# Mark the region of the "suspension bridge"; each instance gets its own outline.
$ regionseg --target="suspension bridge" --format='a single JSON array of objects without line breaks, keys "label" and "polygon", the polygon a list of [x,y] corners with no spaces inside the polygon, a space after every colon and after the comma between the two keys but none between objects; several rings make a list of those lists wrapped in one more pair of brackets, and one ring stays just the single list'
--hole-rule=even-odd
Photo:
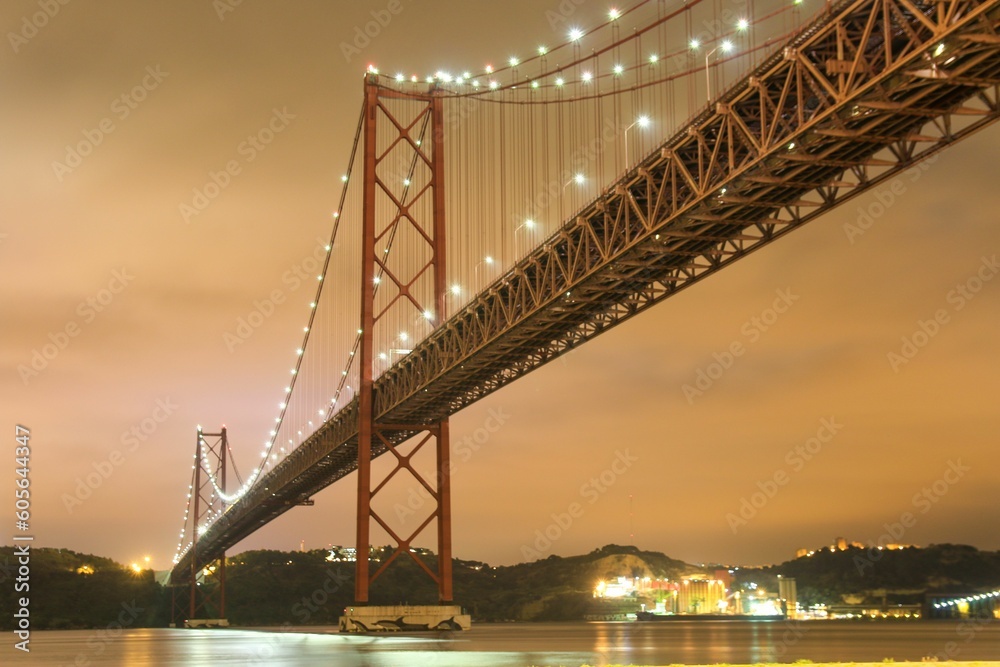
[{"label": "suspension bridge", "polygon": [[[459,410],[995,121],[1000,113],[1000,0],[841,0],[810,8],[796,0],[751,0],[723,7],[723,2],[646,0],[610,13],[601,25],[571,29],[560,44],[533,47],[531,55],[474,71],[422,73],[368,71],[363,79],[360,114],[313,303],[257,463],[233,492],[226,480],[227,432],[197,434],[185,515],[171,580],[191,585],[189,617],[196,616],[195,580],[218,559],[224,578],[226,549],[351,472],[358,472],[355,602],[367,604],[370,584],[398,557],[412,558],[436,584],[441,604],[452,603],[449,417]],[[377,499],[406,475],[423,487],[433,502],[416,530],[401,531]],[[437,563],[431,568],[411,546],[436,532]],[[367,558],[373,530],[395,550],[377,562]],[[372,461],[385,453],[392,464],[374,475]],[[418,452],[433,453],[430,467],[416,464]]]}]

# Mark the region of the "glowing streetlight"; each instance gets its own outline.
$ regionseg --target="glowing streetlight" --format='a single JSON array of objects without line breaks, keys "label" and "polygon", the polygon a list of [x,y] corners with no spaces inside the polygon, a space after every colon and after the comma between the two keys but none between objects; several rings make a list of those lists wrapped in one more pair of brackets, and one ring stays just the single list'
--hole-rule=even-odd
[{"label": "glowing streetlight", "polygon": [[478,276],[480,267],[485,264],[490,267],[494,266],[495,260],[492,256],[488,255],[476,265],[474,269],[475,289],[479,290],[482,286],[480,283]]},{"label": "glowing streetlight", "polygon": [[[706,89],[707,97],[707,101],[711,103],[711,92],[709,72],[709,58],[717,51],[721,49],[724,53],[728,53],[734,48],[730,41],[726,40],[706,54],[705,59]],[[696,44],[696,42],[692,42],[692,44]]]},{"label": "glowing streetlight", "polygon": [[643,115],[638,118],[624,130],[625,153],[625,164],[627,168],[630,163],[629,160],[629,156],[628,131],[633,127],[637,125],[641,128],[645,128],[649,126],[651,122],[649,116]]},{"label": "glowing streetlight", "polygon": [[537,227],[537,223],[532,219],[527,219],[521,224],[515,228],[514,233],[515,250],[520,257],[521,253],[518,242],[518,232],[524,229],[531,231]]}]

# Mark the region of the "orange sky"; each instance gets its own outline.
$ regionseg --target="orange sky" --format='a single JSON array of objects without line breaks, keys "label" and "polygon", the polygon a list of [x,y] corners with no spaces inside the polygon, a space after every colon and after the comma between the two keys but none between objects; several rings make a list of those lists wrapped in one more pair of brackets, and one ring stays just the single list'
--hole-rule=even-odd
[{"label": "orange sky", "polygon": [[[245,344],[229,351],[223,337],[328,231],[357,116],[362,72],[369,61],[421,71],[505,58],[513,50],[562,39],[564,26],[545,14],[559,3],[407,1],[359,56],[341,47],[387,2],[242,3],[220,17],[212,2],[66,4],[29,38],[10,40],[39,8],[35,1],[15,0],[0,8],[2,81],[0,265],[3,269],[3,422],[13,449],[15,422],[32,428],[32,522],[38,543],[132,560],[148,553],[158,569],[169,566],[183,509],[196,424],[227,424],[238,461],[250,461],[273,413],[274,391],[286,378],[287,350],[299,342],[306,291],[294,292]],[[455,556],[511,564],[532,553],[570,555],[610,543],[635,543],[691,562],[774,563],[835,537],[874,542],[907,511],[916,519],[898,541],[921,544],[950,541],[1000,549],[998,426],[1000,293],[997,169],[1000,128],[994,127],[945,152],[923,170],[901,176],[894,201],[860,235],[848,233],[863,211],[880,212],[878,194],[863,196],[459,414],[451,422],[458,467],[453,480]],[[318,495],[315,507],[294,510],[236,547],[287,549],[353,543],[353,476]],[[241,170],[208,206],[185,222],[178,207],[231,159],[240,160]],[[744,352],[700,396],[684,391],[736,342]],[[906,363],[889,360],[937,311],[942,323]],[[272,121],[284,125],[270,145],[240,148],[247,135]],[[87,475],[102,468],[110,473],[81,503],[66,502]],[[583,26],[597,22],[605,5],[583,2],[571,18]],[[762,487],[774,493],[744,523],[734,518]],[[498,417],[504,422],[477,449],[459,444]],[[565,529],[551,526],[575,502],[584,509]],[[9,456],[0,495],[12,503],[13,462]],[[36,375],[22,372],[48,344],[50,356]],[[78,161],[67,150],[90,136],[94,147]],[[548,547],[536,537],[547,530],[558,537]],[[121,98],[139,85],[143,99]]]}]

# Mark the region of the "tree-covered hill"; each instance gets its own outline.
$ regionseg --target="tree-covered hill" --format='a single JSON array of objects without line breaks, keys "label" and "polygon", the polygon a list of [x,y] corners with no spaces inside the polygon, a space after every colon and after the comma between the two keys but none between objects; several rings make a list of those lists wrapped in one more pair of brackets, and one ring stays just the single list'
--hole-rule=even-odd
[{"label": "tree-covered hill", "polygon": [[[927,547],[880,551],[855,548],[835,552],[823,547],[810,556],[759,569],[735,568],[735,587],[755,583],[775,589],[778,575],[796,578],[800,602],[835,604],[851,601],[921,602],[927,592],[974,592],[1000,588],[1000,552],[979,551],[973,547],[946,544]],[[593,591],[597,582],[622,576],[677,579],[686,574],[715,571],[716,567],[693,566],[659,553],[628,546],[609,545],[582,555],[567,557],[552,556],[529,563],[495,567],[479,561],[454,560],[454,597],[479,621],[578,620],[596,611]],[[188,589],[161,587],[150,570],[137,572],[112,560],[61,549],[32,549],[29,599],[33,629],[98,628],[165,626],[170,620],[172,595],[184,601]],[[354,602],[354,563],[329,561],[329,551],[283,552],[266,550],[245,552],[227,559],[227,617],[233,625],[335,625],[344,608]],[[414,560],[403,555],[371,586],[371,604],[436,604],[436,588]],[[0,547],[0,609],[15,608],[17,562],[13,547]],[[431,571],[437,571],[436,556],[426,551],[421,555]],[[6,615],[0,625],[9,630],[13,619]],[[638,608],[638,599],[620,603]],[[382,562],[372,562],[373,572]]]}]

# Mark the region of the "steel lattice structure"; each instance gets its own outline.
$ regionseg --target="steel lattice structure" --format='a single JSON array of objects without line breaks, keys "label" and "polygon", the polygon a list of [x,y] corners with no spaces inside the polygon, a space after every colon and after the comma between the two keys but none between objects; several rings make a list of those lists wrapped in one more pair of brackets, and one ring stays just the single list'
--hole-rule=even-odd
[{"label": "steel lattice structure", "polygon": [[[373,416],[381,422],[431,425],[712,273],[997,120],[1000,114],[1000,0],[846,0],[836,3],[754,71],[566,223],[559,232],[523,259],[374,383]],[[202,563],[357,467],[359,408],[356,400],[329,420],[228,511],[199,541],[197,560]],[[416,433],[417,429],[393,431],[390,443],[372,443],[372,457]],[[173,570],[181,578],[191,568],[192,550]],[[367,86],[378,86],[377,77],[368,77]]]}]

